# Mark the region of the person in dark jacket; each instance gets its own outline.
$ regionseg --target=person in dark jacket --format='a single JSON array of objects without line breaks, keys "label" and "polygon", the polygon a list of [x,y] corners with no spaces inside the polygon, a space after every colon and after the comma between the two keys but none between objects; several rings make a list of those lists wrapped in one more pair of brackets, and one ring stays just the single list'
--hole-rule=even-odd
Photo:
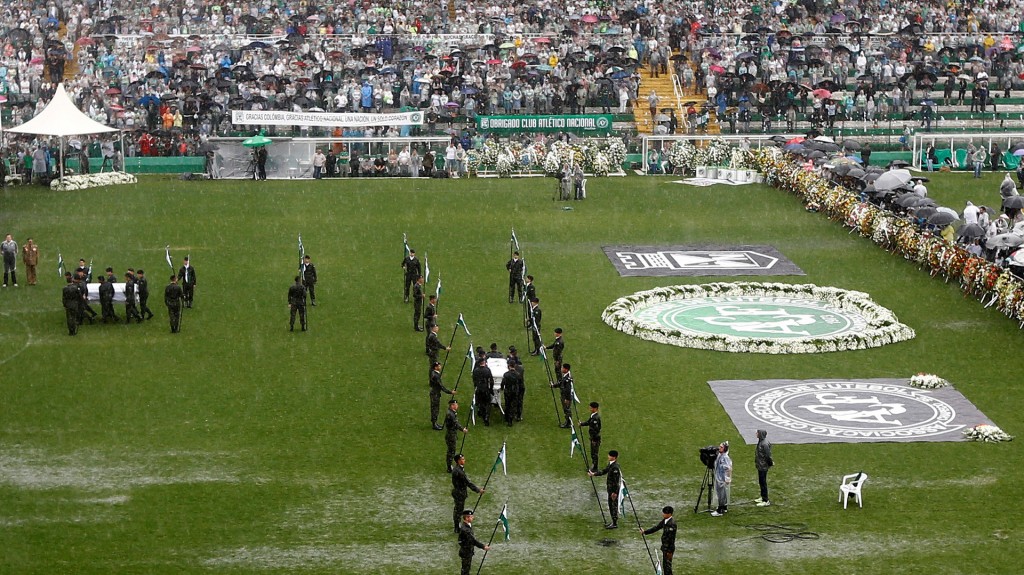
[{"label": "person in dark jacket", "polygon": [[618,453],[615,449],[608,452],[608,465],[603,469],[596,472],[592,470],[588,471],[588,476],[606,476],[606,488],[608,499],[608,504],[611,520],[610,524],[606,524],[606,529],[617,529],[617,525],[619,506],[619,492],[621,485],[621,471],[617,461]]},{"label": "person in dark jacket", "polygon": [[296,275],[294,279],[294,284],[289,287],[288,294],[288,302],[290,310],[290,331],[294,331],[294,326],[297,313],[300,319],[301,331],[307,331],[306,300],[306,288],[302,285],[301,276]]},{"label": "person in dark jacket", "polygon": [[766,440],[767,431],[763,429],[756,430],[756,437],[758,442],[755,448],[755,464],[758,474],[758,479],[760,491],[760,499],[756,501],[756,506],[761,507],[765,507],[770,505],[770,501],[768,496],[767,475],[768,471],[774,464],[772,457],[771,444]]},{"label": "person in dark jacket", "polygon": [[177,333],[180,331],[180,321],[184,298],[183,288],[178,283],[177,276],[172,274],[169,278],[170,283],[165,287],[164,300],[168,311],[171,333]]},{"label": "person in dark jacket", "polygon": [[482,549],[486,551],[491,547],[476,539],[472,527],[472,522],[475,518],[472,510],[467,509],[462,512],[462,521],[459,526],[459,536],[458,540],[459,546],[459,556],[461,560],[461,575],[470,575],[471,571],[474,553],[476,548]]},{"label": "person in dark jacket", "polygon": [[464,469],[465,463],[465,459],[464,455],[460,453],[455,456],[455,465],[452,471],[451,477],[452,485],[452,494],[454,501],[453,521],[454,531],[459,533],[459,524],[461,515],[465,508],[465,503],[470,490],[481,495],[485,490],[478,487],[469,479]]},{"label": "person in dark jacket", "polygon": [[638,528],[644,535],[650,535],[661,530],[662,572],[663,575],[672,575],[672,559],[675,548],[675,542],[677,530],[677,526],[673,516],[674,510],[672,506],[665,506],[662,511],[663,515],[663,519],[656,525],[646,530]]}]

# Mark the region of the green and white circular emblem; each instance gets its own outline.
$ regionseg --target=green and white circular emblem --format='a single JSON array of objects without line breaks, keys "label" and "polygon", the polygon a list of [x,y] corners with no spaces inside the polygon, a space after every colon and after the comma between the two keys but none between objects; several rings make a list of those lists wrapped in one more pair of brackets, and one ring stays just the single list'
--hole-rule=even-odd
[{"label": "green and white circular emblem", "polygon": [[645,339],[687,347],[735,352],[779,353],[814,353],[874,347],[914,337],[914,331],[900,323],[892,312],[876,304],[864,293],[806,284],[740,283],[673,286],[641,292],[619,299],[605,310],[602,318],[612,327]]},{"label": "green and white circular emblem", "polygon": [[692,334],[710,334],[760,338],[785,339],[831,336],[851,332],[864,331],[868,321],[856,310],[845,310],[818,299],[790,297],[715,296],[658,303],[635,311],[631,314],[636,321],[668,327]]}]

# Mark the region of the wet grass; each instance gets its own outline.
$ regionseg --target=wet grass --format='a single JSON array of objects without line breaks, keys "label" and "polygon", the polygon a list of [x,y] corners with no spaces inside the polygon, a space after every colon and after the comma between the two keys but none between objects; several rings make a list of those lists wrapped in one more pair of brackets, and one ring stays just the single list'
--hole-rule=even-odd
[{"label": "wet grass", "polygon": [[[661,505],[674,504],[680,526],[676,566],[687,572],[790,574],[974,573],[982,560],[990,573],[1015,573],[1021,560],[1021,446],[949,443],[776,446],[772,508],[736,505],[725,521],[691,513],[703,475],[696,448],[725,439],[733,440],[737,500],[752,500],[757,489],[751,451],[719,405],[705,382],[719,379],[904,377],[923,370],[948,378],[997,425],[1019,435],[1021,393],[1011,356],[1023,340],[1016,324],[817,214],[806,213],[794,197],[763,187],[690,188],[659,178],[590,179],[587,202],[554,204],[552,180],[185,182],[153,176],[134,186],[69,193],[27,188],[3,191],[0,227],[20,241],[31,234],[44,250],[40,285],[0,292],[0,573],[449,573],[458,568],[442,437],[429,429],[423,337],[411,330],[411,307],[401,302],[402,232],[421,256],[429,254],[433,286],[442,276],[441,325],[446,342],[461,311],[477,345],[527,346],[517,306],[505,304],[509,230],[514,225],[543,304],[546,333],[563,326],[580,398],[603,403],[606,449],[618,449],[642,523],[655,524]],[[773,244],[808,274],[769,280],[817,283],[868,292],[919,333],[915,340],[872,350],[813,356],[734,355],[677,348],[631,338],[603,325],[599,313],[614,299],[641,289],[717,278],[620,278],[601,251],[601,245]],[[508,441],[510,475],[493,477],[481,505],[476,531],[488,536],[502,502],[509,497],[514,538],[489,553],[484,573],[644,573],[652,568],[636,531],[606,532],[580,458],[568,459],[568,433],[558,428],[542,364],[528,358],[526,421],[517,427],[472,427],[465,445],[470,477],[482,483],[504,438]],[[83,256],[101,268],[146,268],[157,318],[143,325],[85,326],[75,339],[65,335],[56,267],[57,247],[69,263]],[[169,334],[159,294],[169,272],[162,251],[169,243],[176,265],[190,252],[201,283],[180,335]],[[321,273],[308,333],[287,332],[286,291],[296,270],[298,233]],[[959,209],[967,199],[997,205],[999,175],[981,180],[939,174],[930,185],[931,196]],[[822,538],[774,545],[751,537],[752,523],[803,523]],[[863,509],[842,510],[834,501],[841,475],[863,469],[871,474]],[[445,377],[453,385],[468,338],[459,331]]]}]

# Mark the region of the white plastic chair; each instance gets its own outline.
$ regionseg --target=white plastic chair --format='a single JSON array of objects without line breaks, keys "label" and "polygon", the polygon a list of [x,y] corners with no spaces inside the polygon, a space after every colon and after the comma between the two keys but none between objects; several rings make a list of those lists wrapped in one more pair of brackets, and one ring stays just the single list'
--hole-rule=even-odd
[{"label": "white plastic chair", "polygon": [[840,500],[843,504],[844,509],[846,509],[850,494],[856,497],[856,501],[861,508],[863,507],[861,490],[863,485],[868,480],[868,474],[861,472],[855,474],[845,475],[840,486]]}]

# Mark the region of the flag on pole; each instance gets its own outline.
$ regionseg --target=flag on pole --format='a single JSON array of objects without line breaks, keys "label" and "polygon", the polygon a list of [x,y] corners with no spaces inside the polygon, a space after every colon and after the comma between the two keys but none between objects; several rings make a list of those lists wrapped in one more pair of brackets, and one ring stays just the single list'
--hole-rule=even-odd
[{"label": "flag on pole", "polygon": [[[507,475],[506,454],[506,444],[504,441],[502,447],[499,452],[496,460],[492,468],[492,474],[497,468],[499,463],[501,464],[503,471],[504,475]],[[475,400],[475,394],[474,396],[474,402]]]},{"label": "flag on pole", "polygon": [[438,273],[438,279],[435,294],[436,295],[438,300],[439,300],[441,293],[442,290],[441,281],[440,275]]},{"label": "flag on pole", "polygon": [[575,424],[571,428],[571,436],[570,455],[571,459],[574,455],[574,452],[577,447],[583,450],[583,446],[580,442],[576,433]]},{"label": "flag on pole", "polygon": [[92,280],[93,260],[94,259],[90,258],[90,262],[87,270],[86,283],[90,283]]},{"label": "flag on pole", "polygon": [[520,251],[520,246],[513,228],[511,232],[511,241],[513,242],[515,251]]},{"label": "flag on pole", "polygon": [[63,277],[65,270],[64,261],[60,252],[58,250],[58,272],[59,276]]},{"label": "flag on pole", "polygon": [[541,345],[538,349],[541,361],[547,361],[545,346]]},{"label": "flag on pole", "polygon": [[507,504],[508,503],[504,504],[498,519],[501,525],[504,535],[505,542],[510,540],[510,530],[508,516]]},{"label": "flag on pole", "polygon": [[403,233],[404,256],[404,257],[408,257],[410,254],[410,248],[407,241],[407,234]]},{"label": "flag on pole", "polygon": [[574,403],[578,404],[582,402],[580,400],[576,394],[574,386],[574,381],[573,383],[571,379],[570,382],[570,390],[571,390]]},{"label": "flag on pole", "polygon": [[476,396],[477,395],[473,394],[470,410],[471,417],[471,421],[474,426],[476,425],[475,413],[476,407]]},{"label": "flag on pole", "polygon": [[165,246],[165,259],[168,264],[169,268],[173,271],[174,271],[174,267],[173,265],[171,256],[169,252],[169,245]]},{"label": "flag on pole", "polygon": [[624,499],[629,497],[629,493],[625,480],[620,478],[620,484],[618,496],[619,513],[620,515],[624,513]]},{"label": "flag on pole", "polygon": [[655,575],[663,575],[662,567],[660,561],[656,562],[655,571]]},{"label": "flag on pole", "polygon": [[463,317],[463,313],[460,313],[457,322],[457,326],[461,326],[464,330],[467,335],[467,336],[471,336],[471,334],[467,327]]},{"label": "flag on pole", "polygon": [[298,234],[298,240],[299,262],[299,268],[300,272],[304,274],[304,265],[303,260],[305,253],[303,244],[301,234]]},{"label": "flag on pole", "polygon": [[424,252],[424,284],[429,283],[430,274],[429,261],[428,254]]},{"label": "flag on pole", "polygon": [[467,362],[469,362],[471,366],[476,367],[475,363],[474,348],[472,341],[470,341],[467,352],[466,357]]}]

